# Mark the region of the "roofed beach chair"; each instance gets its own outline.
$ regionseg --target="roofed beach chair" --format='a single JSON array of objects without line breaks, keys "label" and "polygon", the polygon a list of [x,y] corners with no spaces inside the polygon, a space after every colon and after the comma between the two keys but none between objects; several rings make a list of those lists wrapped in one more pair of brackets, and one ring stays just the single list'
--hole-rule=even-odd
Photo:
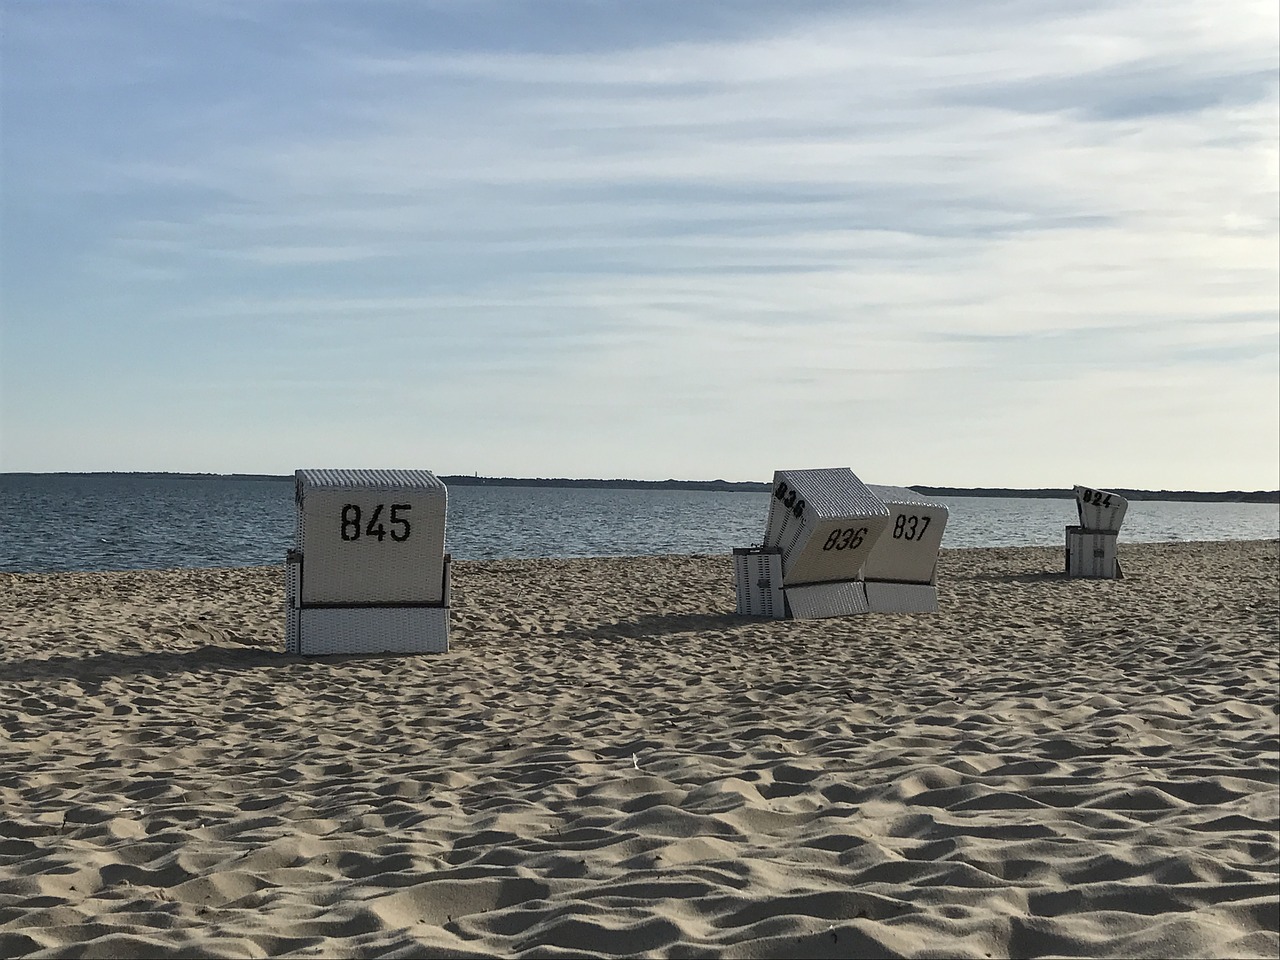
[{"label": "roofed beach chair", "polygon": [[949,511],[944,504],[927,498],[906,487],[869,485],[869,489],[887,505],[890,515],[886,532],[874,545],[862,570],[869,608],[873,612],[916,613],[937,611],[936,567]]},{"label": "roofed beach chair", "polygon": [[446,485],[427,470],[303,469],[295,473],[296,527],[295,548],[288,553],[286,584],[286,652],[303,655],[445,652],[448,648],[448,617],[450,600],[449,555],[444,552],[447,499]]},{"label": "roofed beach chair", "polygon": [[847,468],[837,468],[776,471],[774,477],[773,490],[763,543],[760,547],[734,549],[738,612],[749,615],[811,619],[869,612],[866,589],[858,577],[867,558],[890,521],[889,508]]},{"label": "roofed beach chair", "polygon": [[1073,489],[1076,501],[1079,524],[1066,526],[1066,571],[1069,577],[1085,577],[1109,579],[1123,578],[1123,571],[1116,555],[1116,544],[1119,531],[1128,507],[1128,500],[1115,493],[1077,485]]}]

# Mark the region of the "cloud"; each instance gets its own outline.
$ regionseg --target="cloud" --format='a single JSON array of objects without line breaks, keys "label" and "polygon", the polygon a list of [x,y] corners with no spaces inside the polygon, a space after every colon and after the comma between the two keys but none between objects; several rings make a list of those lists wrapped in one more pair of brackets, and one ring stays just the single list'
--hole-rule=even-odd
[{"label": "cloud", "polygon": [[[623,453],[606,424],[621,415],[654,444],[669,418],[694,438],[741,407],[744,384],[769,395],[802,463],[804,444],[849,426],[858,404],[894,405],[894,417],[953,418],[955,395],[1049,444],[1019,413],[1028,382],[1162,384],[1241,366],[1246,385],[1205,402],[1219,416],[1266,423],[1246,411],[1276,403],[1276,376],[1248,359],[1276,355],[1280,113],[1274,5],[1236,2],[1220,13],[1195,3],[742,5],[731,18],[700,6],[369,4],[210,4],[145,19],[146,6],[95,8],[85,19],[24,9],[6,42],[6,108],[23,95],[6,148],[6,214],[6,298],[29,324],[106,307],[123,346],[142,356],[156,331],[200,345],[211,361],[205,382],[277,400],[284,390],[327,382],[365,408],[398,401],[425,412],[457,402],[513,443],[502,416],[524,425],[570,419],[580,430],[573,462],[606,464]],[[1233,469],[1274,472],[1271,442],[1236,452]],[[1152,436],[1177,436],[1179,416],[1136,405]],[[153,51],[115,69],[96,29],[126,50]],[[9,372],[12,392],[29,410],[40,386]],[[748,457],[725,443],[707,449],[746,468]],[[701,475],[730,472],[708,459]]]}]

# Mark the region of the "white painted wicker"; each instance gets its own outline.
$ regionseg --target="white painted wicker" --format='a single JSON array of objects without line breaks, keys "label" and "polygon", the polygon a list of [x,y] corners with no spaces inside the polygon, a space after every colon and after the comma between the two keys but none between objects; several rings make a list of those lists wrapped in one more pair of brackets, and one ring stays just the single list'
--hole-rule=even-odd
[{"label": "white painted wicker", "polygon": [[887,505],[890,515],[886,531],[875,544],[864,565],[862,575],[866,581],[890,581],[915,584],[936,584],[936,564],[949,514],[945,505],[904,487],[869,485],[870,489]]},{"label": "white painted wicker", "polygon": [[413,653],[435,653],[448,651],[448,609],[443,607],[405,606],[378,606],[374,607],[307,607],[300,610],[301,653],[308,656],[344,654]]},{"label": "white painted wicker", "polygon": [[286,561],[285,650],[289,655],[298,655],[300,651],[300,619],[299,614],[302,555],[300,551],[289,550]]},{"label": "white painted wicker", "polygon": [[296,548],[288,553],[286,568],[286,652],[301,655],[446,652],[450,595],[449,556],[444,553],[447,492],[443,483],[426,470],[298,470],[295,489],[297,512]]},{"label": "white painted wicker", "polygon": [[1116,554],[1117,534],[1093,531],[1077,526],[1067,526],[1066,531],[1066,560],[1067,572],[1070,577],[1082,577],[1108,579],[1115,579],[1123,576]]},{"label": "white painted wicker", "polygon": [[443,576],[447,490],[429,470],[300,470],[296,472],[297,548],[305,557],[301,588],[301,604],[443,604]]},{"label": "white painted wicker", "polygon": [[1119,533],[1128,505],[1127,499],[1115,493],[1076,485],[1073,490],[1076,499],[1079,524],[1083,529],[1096,532]]},{"label": "white painted wicker", "polygon": [[785,588],[785,595],[790,615],[796,619],[816,619],[869,613],[870,609],[864,583],[860,581],[846,581],[796,586]]},{"label": "white painted wicker", "polygon": [[938,611],[937,587],[933,584],[901,583],[879,581],[866,581],[865,586],[868,606],[871,612],[882,613],[930,613]]},{"label": "white painted wicker", "polygon": [[737,613],[743,615],[783,618],[787,615],[782,583],[781,553],[775,550],[767,551],[760,548],[737,548],[733,549],[737,602]]},{"label": "white painted wicker", "polygon": [[837,468],[777,471],[774,476],[773,491],[764,539],[764,548],[776,548],[781,551],[784,586],[851,580],[857,577],[873,546],[883,533],[889,521],[889,509],[847,467]]}]

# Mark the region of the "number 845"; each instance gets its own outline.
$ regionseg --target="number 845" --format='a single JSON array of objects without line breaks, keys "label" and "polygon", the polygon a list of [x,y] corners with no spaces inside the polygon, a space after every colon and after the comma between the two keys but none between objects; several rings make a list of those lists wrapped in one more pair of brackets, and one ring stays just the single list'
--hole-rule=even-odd
[{"label": "number 845", "polygon": [[[362,534],[376,538],[380,543],[388,534],[386,527],[381,521],[385,505],[381,504],[376,505],[366,525],[362,525],[362,511],[358,504],[346,504],[341,511],[341,540],[348,542],[359,540]],[[411,530],[409,520],[402,515],[411,509],[411,504],[391,504],[389,514],[389,522],[392,528],[388,533],[394,542],[404,542],[409,538]]]}]

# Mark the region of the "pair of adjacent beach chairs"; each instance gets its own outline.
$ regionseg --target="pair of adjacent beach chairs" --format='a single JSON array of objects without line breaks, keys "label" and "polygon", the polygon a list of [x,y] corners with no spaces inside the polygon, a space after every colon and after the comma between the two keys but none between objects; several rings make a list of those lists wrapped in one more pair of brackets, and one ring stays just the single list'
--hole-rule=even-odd
[{"label": "pair of adjacent beach chairs", "polygon": [[[433,473],[423,470],[315,470],[295,473],[296,537],[286,561],[286,652],[304,655],[447,652],[450,597],[450,555],[445,552],[447,488]],[[866,486],[847,468],[776,471],[763,544],[733,550],[739,615],[807,619],[872,613],[919,613],[937,611],[936,565],[948,517],[948,508],[905,487]],[[1108,551],[1114,568],[1114,533],[1084,525],[1118,525],[1125,509],[1112,494],[1076,487],[1082,526],[1068,528],[1068,573],[1099,576]]]}]

